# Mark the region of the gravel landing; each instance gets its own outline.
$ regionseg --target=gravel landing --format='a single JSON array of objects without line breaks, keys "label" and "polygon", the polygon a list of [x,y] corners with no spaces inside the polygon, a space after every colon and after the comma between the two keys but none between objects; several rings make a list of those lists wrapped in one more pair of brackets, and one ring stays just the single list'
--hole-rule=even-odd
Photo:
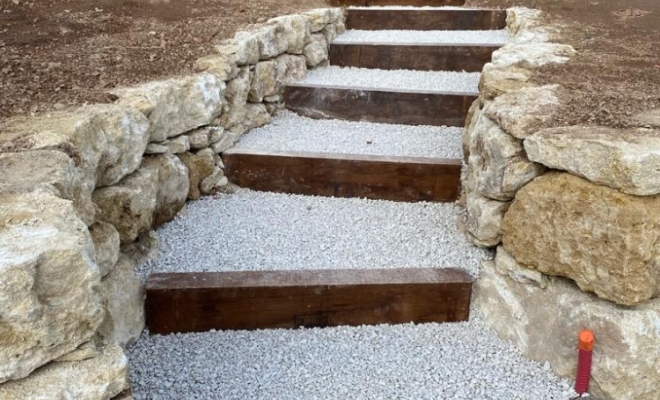
[{"label": "gravel landing", "polygon": [[211,332],[148,337],[147,333],[129,350],[130,370],[135,400],[228,399],[245,400],[249,399],[304,400],[312,399],[417,400],[457,399],[476,400],[567,400],[575,395],[568,382],[553,375],[547,366],[525,359],[512,345],[501,340],[485,326],[480,317],[474,311],[472,321],[464,323],[347,327],[316,329]]},{"label": "gravel landing", "polygon": [[461,133],[463,128],[453,127],[416,126],[343,121],[339,120],[316,120],[299,116],[294,113],[285,111],[281,113],[266,126],[251,131],[242,137],[234,147],[237,149],[293,151],[351,154],[446,158],[458,159],[462,157]]},{"label": "gravel landing", "polygon": [[298,83],[303,84],[311,84],[323,86],[333,86],[385,90],[427,91],[473,93],[478,95],[479,72],[470,73],[460,72],[433,71],[395,70],[385,70],[349,67],[343,68],[336,66],[329,66],[308,71],[306,77]]},{"label": "gravel landing", "polygon": [[332,43],[337,44],[374,43],[401,44],[484,44],[503,45],[507,43],[509,39],[509,33],[505,30],[469,31],[426,31],[404,30],[380,30],[376,31],[362,30],[349,30],[338,36]]},{"label": "gravel landing", "polygon": [[481,259],[491,257],[488,252],[469,244],[455,226],[460,207],[452,203],[407,203],[347,198],[334,198],[279,194],[240,189],[235,193],[203,198],[187,204],[187,209],[157,231],[160,238],[158,256],[136,269],[142,279],[152,272],[187,272],[253,270],[267,270],[400,268],[413,267],[461,268],[476,276]]}]

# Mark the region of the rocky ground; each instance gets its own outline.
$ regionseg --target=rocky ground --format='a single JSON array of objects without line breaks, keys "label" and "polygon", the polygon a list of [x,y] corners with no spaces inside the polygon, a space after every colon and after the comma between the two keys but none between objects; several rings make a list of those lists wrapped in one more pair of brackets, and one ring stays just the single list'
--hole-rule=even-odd
[{"label": "rocky ground", "polygon": [[594,124],[621,127],[629,126],[638,113],[660,108],[660,52],[657,47],[660,40],[660,2],[652,0],[467,0],[467,6],[506,7],[516,5],[542,9],[548,22],[564,24],[561,34],[553,41],[569,44],[578,49],[578,55],[565,64],[554,64],[536,70],[533,79],[538,84],[560,84],[563,88],[560,94],[562,107],[555,117],[554,125]]},{"label": "rocky ground", "polygon": [[0,0],[0,93],[0,118],[64,108],[90,102],[109,102],[107,91],[117,86],[128,85],[190,72],[196,59],[214,52],[213,46],[222,40],[233,36],[236,30],[248,24],[263,22],[272,17],[325,6],[325,0],[260,0],[245,2],[222,0],[189,0],[183,1],[151,0]]}]

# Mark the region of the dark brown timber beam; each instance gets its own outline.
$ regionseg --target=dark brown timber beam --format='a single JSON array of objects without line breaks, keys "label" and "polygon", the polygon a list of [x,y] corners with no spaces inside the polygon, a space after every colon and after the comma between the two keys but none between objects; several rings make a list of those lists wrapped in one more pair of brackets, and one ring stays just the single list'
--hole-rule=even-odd
[{"label": "dark brown timber beam", "polygon": [[347,29],[364,30],[497,30],[506,28],[506,10],[471,9],[459,10],[436,10],[422,9],[418,10],[400,9],[347,9],[346,25]]},{"label": "dark brown timber beam", "polygon": [[416,6],[420,7],[425,6],[462,6],[465,4],[465,0],[330,0],[329,4],[336,7],[351,6],[388,6],[392,5],[397,6]]},{"label": "dark brown timber beam", "polygon": [[286,108],[306,117],[320,119],[339,119],[353,121],[363,121],[383,123],[414,125],[451,126],[463,126],[472,102],[477,99],[477,93],[458,93],[429,91],[419,92],[411,92],[403,90],[383,89],[366,89],[336,86],[332,87],[304,84],[290,84],[285,89],[285,102]]},{"label": "dark brown timber beam", "polygon": [[146,290],[147,325],[151,334],[165,334],[179,332],[199,332],[214,329],[243,329],[247,330],[275,328],[322,327],[345,325],[350,326],[360,325],[467,321],[469,310],[472,280],[468,274],[458,269],[374,269],[370,270],[326,270],[198,273],[174,273],[154,274],[149,277]]},{"label": "dark brown timber beam", "polygon": [[341,197],[352,197],[411,202],[421,201],[452,202],[458,198],[460,182],[461,160],[445,159],[315,153],[240,150],[236,149],[225,152],[222,156],[228,180],[241,187],[262,191],[296,194]]}]

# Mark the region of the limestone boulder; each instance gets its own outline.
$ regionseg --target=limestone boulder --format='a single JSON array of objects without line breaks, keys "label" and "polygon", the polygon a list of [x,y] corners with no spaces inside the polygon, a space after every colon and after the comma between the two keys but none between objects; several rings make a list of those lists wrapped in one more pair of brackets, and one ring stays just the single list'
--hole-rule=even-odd
[{"label": "limestone boulder", "polygon": [[561,64],[566,62],[577,53],[572,46],[563,44],[551,43],[533,43],[508,44],[492,53],[492,63],[497,66],[516,66],[526,69],[535,69],[548,64]]},{"label": "limestone boulder", "polygon": [[169,154],[152,157],[145,157],[141,168],[150,171],[152,175],[157,177],[156,184],[156,203],[154,208],[152,221],[153,227],[157,227],[173,219],[176,214],[182,209],[188,196],[190,182],[186,165],[177,157]]},{"label": "limestone boulder", "polygon": [[277,62],[273,60],[268,61],[263,61],[258,63],[255,67],[254,74],[251,80],[250,91],[249,89],[248,100],[251,102],[257,103],[262,102],[264,97],[276,94],[278,90],[277,73]]},{"label": "limestone boulder", "polygon": [[289,15],[287,16],[277,17],[267,21],[270,23],[279,24],[283,26],[288,45],[286,52],[292,54],[302,54],[304,46],[311,41],[311,25],[310,20],[301,15]]},{"label": "limestone boulder", "polygon": [[144,308],[145,290],[134,271],[133,265],[128,257],[122,256],[109,274],[101,281],[100,292],[102,296],[104,307],[106,311],[104,320],[98,331],[98,335],[102,338],[105,343],[116,343],[123,347],[127,346],[135,342],[140,337],[145,325],[145,313]]},{"label": "limestone boulder", "polygon": [[254,64],[259,61],[259,46],[256,37],[248,32],[240,31],[236,33],[234,38],[223,41],[220,45],[216,46],[216,51],[223,56],[231,56],[238,66],[242,66],[248,64]]},{"label": "limestone boulder", "polygon": [[278,84],[294,82],[303,78],[307,71],[306,60],[304,56],[300,56],[285,54],[278,57],[274,60],[277,64],[276,69],[277,74],[276,77]]},{"label": "limestone boulder", "polygon": [[639,197],[627,195],[607,187],[593,184],[585,180],[566,173],[554,172],[537,178],[518,192],[514,201],[505,215],[502,224],[504,248],[519,262],[528,268],[552,275],[564,276],[576,281],[582,290],[594,292],[601,297],[619,304],[630,305],[638,304],[657,296],[660,288],[660,271],[657,266],[660,259],[656,244],[660,238],[660,196]]},{"label": "limestone boulder", "polygon": [[237,58],[235,54],[228,55],[220,54],[214,54],[200,58],[195,61],[194,66],[195,70],[199,72],[207,72],[212,74],[222,81],[226,81],[234,78],[239,70],[236,60]]},{"label": "limestone boulder", "polygon": [[502,235],[501,225],[504,214],[508,208],[510,203],[493,200],[480,196],[476,193],[468,193],[466,204],[466,223],[465,227],[468,234],[468,238],[471,243],[481,247],[493,247],[500,243]]},{"label": "limestone boulder", "polygon": [[97,216],[98,220],[112,224],[119,233],[122,244],[131,243],[141,234],[147,231],[152,227],[153,217],[157,202],[158,182],[158,174],[151,169],[142,168],[120,181],[117,185],[98,189],[93,194],[93,200],[97,207]]},{"label": "limestone boulder", "polygon": [[187,134],[188,140],[189,138],[190,149],[197,150],[205,148],[209,146],[210,140],[209,142],[210,136],[210,128],[206,127],[198,129],[192,131]]},{"label": "limestone boulder", "polygon": [[181,78],[150,82],[140,86],[114,90],[113,94],[119,96],[119,103],[128,105],[143,112],[149,120],[149,137],[151,142],[161,142],[170,137],[177,136],[191,130],[208,124],[221,113],[224,103],[224,97],[225,83],[215,75],[207,72]]},{"label": "limestone boulder", "polygon": [[212,174],[202,180],[200,184],[200,190],[202,194],[207,195],[215,193],[219,187],[224,185],[218,185],[220,181],[224,176],[224,171],[220,167],[216,166],[214,169]]},{"label": "limestone boulder", "polygon": [[4,400],[49,400],[53,399],[98,400],[109,400],[130,389],[130,384],[128,374],[128,361],[121,348],[116,345],[107,345],[96,357],[80,361],[53,362],[36,371],[26,378],[0,385],[0,397]]},{"label": "limestone boulder", "polygon": [[516,282],[507,275],[498,273],[492,261],[486,261],[475,285],[475,305],[485,317],[490,327],[496,331],[501,338],[512,342],[526,356],[543,363],[547,361],[556,374],[568,379],[574,379],[577,359],[576,343],[578,332],[585,328],[593,330],[596,337],[590,387],[591,396],[602,400],[656,400],[660,384],[660,348],[657,344],[660,339],[660,300],[653,300],[637,307],[622,307],[582,291],[570,281],[555,277],[548,278],[545,289],[536,284]]},{"label": "limestone boulder", "polygon": [[531,270],[522,266],[507,252],[503,246],[498,246],[496,250],[496,255],[494,261],[494,266],[497,272],[501,275],[506,276],[516,282],[526,284],[534,285],[544,289],[548,286],[548,276],[538,271]]},{"label": "limestone boulder", "polygon": [[308,68],[314,68],[318,66],[322,66],[327,64],[328,60],[328,42],[323,34],[318,33],[316,34],[312,34],[311,38],[311,42],[305,46],[303,50],[303,54],[306,59],[306,63]]},{"label": "limestone boulder", "polygon": [[536,132],[549,126],[551,121],[559,107],[559,100],[555,94],[556,86],[545,86],[541,87],[528,87],[523,89],[510,91],[499,96],[485,106],[486,115],[500,126],[504,131],[518,139],[525,139]]},{"label": "limestone boulder", "polygon": [[168,153],[174,154],[178,154],[183,153],[190,150],[190,141],[189,137],[185,135],[182,135],[175,138],[162,142],[162,146],[163,145],[168,148]]},{"label": "limestone boulder", "polygon": [[334,24],[327,24],[321,31],[321,32],[324,36],[325,37],[327,42],[329,43],[333,42],[338,35],[336,27]]},{"label": "limestone boulder", "polygon": [[492,63],[487,63],[483,68],[479,84],[479,90],[483,98],[488,100],[492,100],[505,93],[522,89],[533,86],[529,81],[533,72],[530,70],[518,67],[514,65],[496,65]]},{"label": "limestone boulder", "polygon": [[95,259],[98,266],[101,278],[105,276],[110,272],[117,262],[119,256],[120,246],[120,237],[118,231],[110,223],[99,221],[89,227],[89,232],[94,243],[95,253]]},{"label": "limestone boulder", "polygon": [[264,25],[252,27],[250,33],[256,38],[259,50],[259,60],[268,60],[286,52],[289,46],[286,31],[285,25],[280,22],[273,23],[268,23]]},{"label": "limestone boulder", "polygon": [[474,140],[473,135],[475,132],[475,127],[480,117],[482,112],[481,107],[481,102],[478,98],[472,104],[468,111],[466,118],[465,125],[462,131],[462,137],[463,159],[466,164],[468,163],[470,152],[470,148],[472,145]]},{"label": "limestone boulder", "polygon": [[72,351],[91,338],[103,319],[103,310],[97,290],[100,282],[99,270],[94,260],[94,244],[86,226],[79,218],[71,202],[59,198],[47,191],[37,189],[29,193],[0,195],[0,298],[0,382],[23,378],[42,365]]},{"label": "limestone boulder", "polygon": [[341,16],[341,11],[337,12],[337,10],[329,8],[321,8],[317,9],[314,9],[303,13],[302,15],[309,20],[311,32],[319,32],[329,24],[337,20]]},{"label": "limestone boulder", "polygon": [[660,130],[644,129],[618,129],[602,127],[573,126],[542,130],[531,136],[525,143],[525,148],[530,159],[552,168],[568,171],[592,182],[611,187],[628,194],[643,196],[660,194],[660,155]]},{"label": "limestone boulder", "polygon": [[189,184],[189,190],[187,195],[188,199],[193,200],[199,199],[202,194],[200,188],[200,183],[214,172],[215,164],[214,160],[215,152],[210,148],[208,149],[204,149],[196,153],[190,153],[190,152],[179,155],[179,157],[188,170]]}]

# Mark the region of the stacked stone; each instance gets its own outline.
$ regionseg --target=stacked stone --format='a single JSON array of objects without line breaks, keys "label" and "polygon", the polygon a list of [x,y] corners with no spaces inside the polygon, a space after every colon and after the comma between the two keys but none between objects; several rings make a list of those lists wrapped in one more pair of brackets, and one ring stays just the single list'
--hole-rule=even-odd
[{"label": "stacked stone", "polygon": [[575,51],[568,46],[547,42],[555,28],[540,25],[537,12],[512,8],[507,19],[514,41],[496,52],[491,63],[485,66],[480,85],[481,96],[472,106],[463,137],[467,167],[463,176],[466,210],[464,225],[466,233],[472,242],[482,247],[496,247],[496,259],[484,263],[476,292],[476,303],[494,329],[503,337],[514,342],[527,356],[542,362],[547,361],[558,375],[570,378],[576,373],[576,334],[585,327],[594,330],[597,335],[591,393],[602,400],[657,399],[660,381],[660,271],[655,245],[660,235],[660,167],[660,122],[653,112],[630,119],[630,129],[578,126],[553,128],[549,126],[559,106],[558,86],[536,86],[529,81],[533,69],[546,64],[565,62]]},{"label": "stacked stone", "polygon": [[33,119],[16,118],[0,127],[0,323],[0,399],[55,398],[95,399],[128,398],[127,362],[122,348],[137,340],[144,327],[144,290],[133,270],[136,261],[132,249],[137,239],[146,239],[154,228],[172,219],[188,201],[217,192],[227,185],[220,154],[250,129],[269,123],[272,114],[282,105],[283,84],[302,78],[308,69],[327,63],[329,43],[345,29],[342,9],[317,9],[303,14],[275,18],[262,25],[253,26],[218,46],[218,53],[196,61],[197,74],[116,90],[117,101],[113,104],[87,106],[72,112],[59,112]]}]

